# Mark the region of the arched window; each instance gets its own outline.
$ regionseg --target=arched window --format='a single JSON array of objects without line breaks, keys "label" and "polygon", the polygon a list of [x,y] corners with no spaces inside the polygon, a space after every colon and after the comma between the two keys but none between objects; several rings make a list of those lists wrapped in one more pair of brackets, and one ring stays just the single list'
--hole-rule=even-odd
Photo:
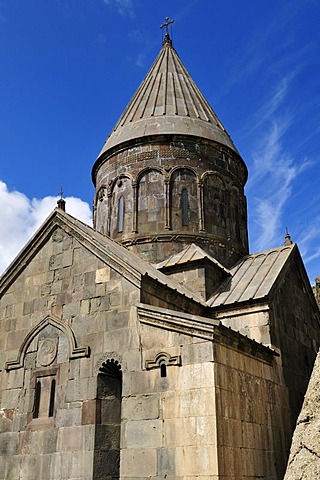
[{"label": "arched window", "polygon": [[181,201],[182,219],[182,225],[184,226],[188,225],[188,192],[186,188],[183,188],[181,194]]},{"label": "arched window", "polygon": [[124,200],[123,196],[121,196],[118,201],[118,233],[123,232],[124,222]]},{"label": "arched window", "polygon": [[[97,382],[97,413],[95,429],[95,440],[93,464],[93,478],[112,478],[116,480],[120,478],[120,445],[121,423],[122,385],[122,375],[121,366],[117,360],[109,359],[100,366]],[[105,438],[105,442],[100,441]]]}]

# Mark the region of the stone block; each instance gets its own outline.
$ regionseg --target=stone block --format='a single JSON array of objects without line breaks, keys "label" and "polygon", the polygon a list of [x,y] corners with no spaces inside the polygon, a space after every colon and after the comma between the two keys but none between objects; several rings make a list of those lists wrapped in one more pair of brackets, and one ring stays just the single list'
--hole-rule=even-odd
[{"label": "stone block", "polygon": [[5,432],[1,434],[0,451],[0,456],[7,456],[16,455],[18,450],[19,434],[16,432]]},{"label": "stone block", "polygon": [[[9,332],[7,338],[7,350],[14,350],[19,349],[22,343],[29,332],[27,328],[22,330],[14,331]],[[33,306],[33,301],[32,304]]]},{"label": "stone block", "polygon": [[85,431],[82,427],[78,426],[76,427],[60,427],[59,429],[57,447],[58,451],[63,452],[83,450],[84,444],[84,435]]},{"label": "stone block", "polygon": [[160,413],[159,406],[159,398],[157,394],[151,395],[140,395],[136,396],[124,397],[122,403],[122,418],[125,420],[133,420],[154,419],[158,419]]},{"label": "stone block", "polygon": [[84,425],[93,425],[96,423],[97,419],[97,400],[95,399],[91,399],[93,400],[88,400],[83,402],[82,405],[82,411],[81,424]]},{"label": "stone block", "polygon": [[120,425],[111,424],[109,425],[95,425],[95,451],[100,450],[108,451],[113,449],[114,451],[119,450],[120,440]]},{"label": "stone block", "polygon": [[[142,371],[132,372],[130,376],[131,381],[130,384],[130,394],[134,395],[141,394],[148,394],[157,392],[159,388],[159,372],[156,370],[149,371]],[[125,382],[123,386],[126,386]],[[122,393],[125,394],[125,391]]]},{"label": "stone block", "polygon": [[73,251],[71,250],[67,250],[63,252],[62,257],[62,266],[65,267],[71,266],[73,261]]},{"label": "stone block", "polygon": [[15,456],[5,457],[0,457],[4,459],[6,464],[4,480],[12,480],[10,479],[17,480],[24,480],[23,471],[21,467],[23,457],[22,456],[14,455]]},{"label": "stone block", "polygon": [[7,389],[11,389],[20,388],[23,386],[24,380],[24,371],[23,368],[15,370],[11,370],[7,372],[6,385]]},{"label": "stone block", "polygon": [[197,442],[197,421],[196,417],[181,417],[177,419],[169,419],[165,421],[163,425],[164,431],[164,445],[171,448],[179,446],[192,445],[196,446]]},{"label": "stone block", "polygon": [[121,463],[120,472],[121,478],[131,478],[136,477],[140,479],[144,477],[148,478],[153,477],[157,475],[157,449],[153,448],[145,448],[147,449],[140,448],[142,449],[123,449],[121,452]]},{"label": "stone block", "polygon": [[110,281],[110,275],[111,271],[110,267],[106,266],[106,267],[96,270],[95,275],[95,283],[101,283]]},{"label": "stone block", "polygon": [[86,300],[81,300],[80,305],[80,314],[83,315],[88,315],[90,311],[90,303],[91,303],[89,299],[84,299]]},{"label": "stone block", "polygon": [[201,343],[197,343],[186,345],[185,344],[181,350],[182,365],[207,362],[213,362],[214,358],[213,357],[213,346],[212,342],[203,342]]},{"label": "stone block", "polygon": [[62,267],[62,261],[63,257],[62,253],[58,253],[56,254],[51,256],[49,262],[49,269],[51,270],[55,270]]},{"label": "stone block", "polygon": [[171,477],[176,478],[175,473],[176,475],[175,456],[175,450],[167,448],[160,448],[157,452],[158,473],[158,477],[167,479]]},{"label": "stone block", "polygon": [[94,479],[99,480],[103,480],[106,478],[119,478],[120,452],[115,450],[111,450],[109,451],[95,451],[93,459],[93,465]]},{"label": "stone block", "polygon": [[5,390],[2,392],[1,407],[1,408],[8,409],[17,409],[19,405],[19,401],[21,392],[20,388],[17,389]]},{"label": "stone block", "polygon": [[68,320],[73,317],[77,316],[80,312],[80,302],[76,301],[77,302],[67,303],[67,304],[63,306],[63,318],[67,320]]},{"label": "stone block", "polygon": [[86,400],[94,399],[96,397],[97,385],[96,378],[85,378],[74,380],[69,380],[66,389],[66,401],[69,402],[79,401]]},{"label": "stone block", "polygon": [[190,476],[195,478],[202,475],[218,475],[218,465],[217,450],[212,448],[212,446],[203,446],[197,447],[191,446],[176,448],[176,471],[177,475],[186,476]]},{"label": "stone block", "polygon": [[160,447],[162,444],[162,422],[159,418],[159,420],[148,420],[130,421],[126,423],[125,430],[125,437],[124,441],[128,448],[135,448]]},{"label": "stone block", "polygon": [[192,416],[197,416],[216,415],[215,394],[213,388],[203,388],[201,389],[186,390],[178,393],[172,392],[166,392],[162,394],[162,410],[164,419],[169,418]]},{"label": "stone block", "polygon": [[9,432],[13,430],[13,422],[14,414],[15,410],[11,409],[7,409],[1,408],[0,413],[0,433]]},{"label": "stone block", "polygon": [[66,409],[58,409],[56,413],[55,423],[56,427],[62,427],[77,426],[81,425],[81,408],[68,408]]},{"label": "stone block", "polygon": [[207,387],[214,386],[214,363],[202,363],[198,364],[186,365],[179,369],[180,377],[179,387],[183,390],[185,389],[198,388],[202,388],[204,384]]}]

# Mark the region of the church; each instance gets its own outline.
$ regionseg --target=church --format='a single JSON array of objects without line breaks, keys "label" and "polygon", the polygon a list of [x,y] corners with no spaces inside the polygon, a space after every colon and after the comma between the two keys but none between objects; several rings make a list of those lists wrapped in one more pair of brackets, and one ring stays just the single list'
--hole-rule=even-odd
[{"label": "church", "polygon": [[245,188],[248,169],[231,138],[186,69],[172,43],[166,19],[166,32],[159,55],[108,137],[91,170],[95,188],[93,228],[69,215],[63,199],[0,278],[0,480],[146,480],[247,480],[251,479],[280,480],[284,477],[293,433],[320,343],[320,314],[297,246],[287,233],[284,244],[267,252],[249,253]]}]

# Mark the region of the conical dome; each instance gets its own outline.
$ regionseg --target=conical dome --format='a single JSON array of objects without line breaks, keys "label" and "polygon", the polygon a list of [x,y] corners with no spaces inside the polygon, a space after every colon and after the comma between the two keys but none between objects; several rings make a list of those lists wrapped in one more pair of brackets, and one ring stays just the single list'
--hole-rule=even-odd
[{"label": "conical dome", "polygon": [[158,263],[194,243],[226,267],[231,265],[248,252],[246,203],[244,189],[247,177],[246,166],[227,132],[185,68],[172,45],[170,37],[166,34],[162,48],[153,65],[109,136],[93,167],[92,176],[96,191],[94,203],[94,228],[120,242],[128,248],[141,254],[153,262]]},{"label": "conical dome", "polygon": [[166,36],[163,46],[157,58],[108,138],[99,156],[100,156],[113,147],[127,141],[151,135],[164,134],[192,135],[215,141],[232,149],[237,152],[232,140],[215,113],[187,71],[173,46],[169,36]]}]

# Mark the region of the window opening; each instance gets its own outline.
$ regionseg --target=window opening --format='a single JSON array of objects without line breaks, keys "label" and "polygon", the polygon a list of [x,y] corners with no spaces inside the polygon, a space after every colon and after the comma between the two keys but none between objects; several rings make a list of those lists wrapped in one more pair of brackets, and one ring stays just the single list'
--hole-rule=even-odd
[{"label": "window opening", "polygon": [[186,188],[183,188],[181,194],[181,199],[182,217],[182,224],[183,226],[188,225],[188,192]]},{"label": "window opening", "polygon": [[42,375],[37,377],[35,385],[34,400],[33,412],[32,414],[33,418],[45,418],[54,416],[55,401],[56,383],[56,376],[52,374],[48,375]]},{"label": "window opening", "polygon": [[54,410],[55,394],[56,384],[56,380],[53,378],[51,382],[50,397],[49,407],[48,416],[51,417],[53,416]]},{"label": "window opening", "polygon": [[119,199],[118,204],[118,233],[123,232],[124,218],[124,199],[122,195]]},{"label": "window opening", "polygon": [[38,418],[39,416],[40,401],[41,391],[41,384],[39,380],[36,382],[35,389],[34,405],[33,412],[33,418]]},{"label": "window opening", "polygon": [[162,363],[160,366],[160,376],[162,377],[166,377],[167,375],[167,367],[165,363]]}]

